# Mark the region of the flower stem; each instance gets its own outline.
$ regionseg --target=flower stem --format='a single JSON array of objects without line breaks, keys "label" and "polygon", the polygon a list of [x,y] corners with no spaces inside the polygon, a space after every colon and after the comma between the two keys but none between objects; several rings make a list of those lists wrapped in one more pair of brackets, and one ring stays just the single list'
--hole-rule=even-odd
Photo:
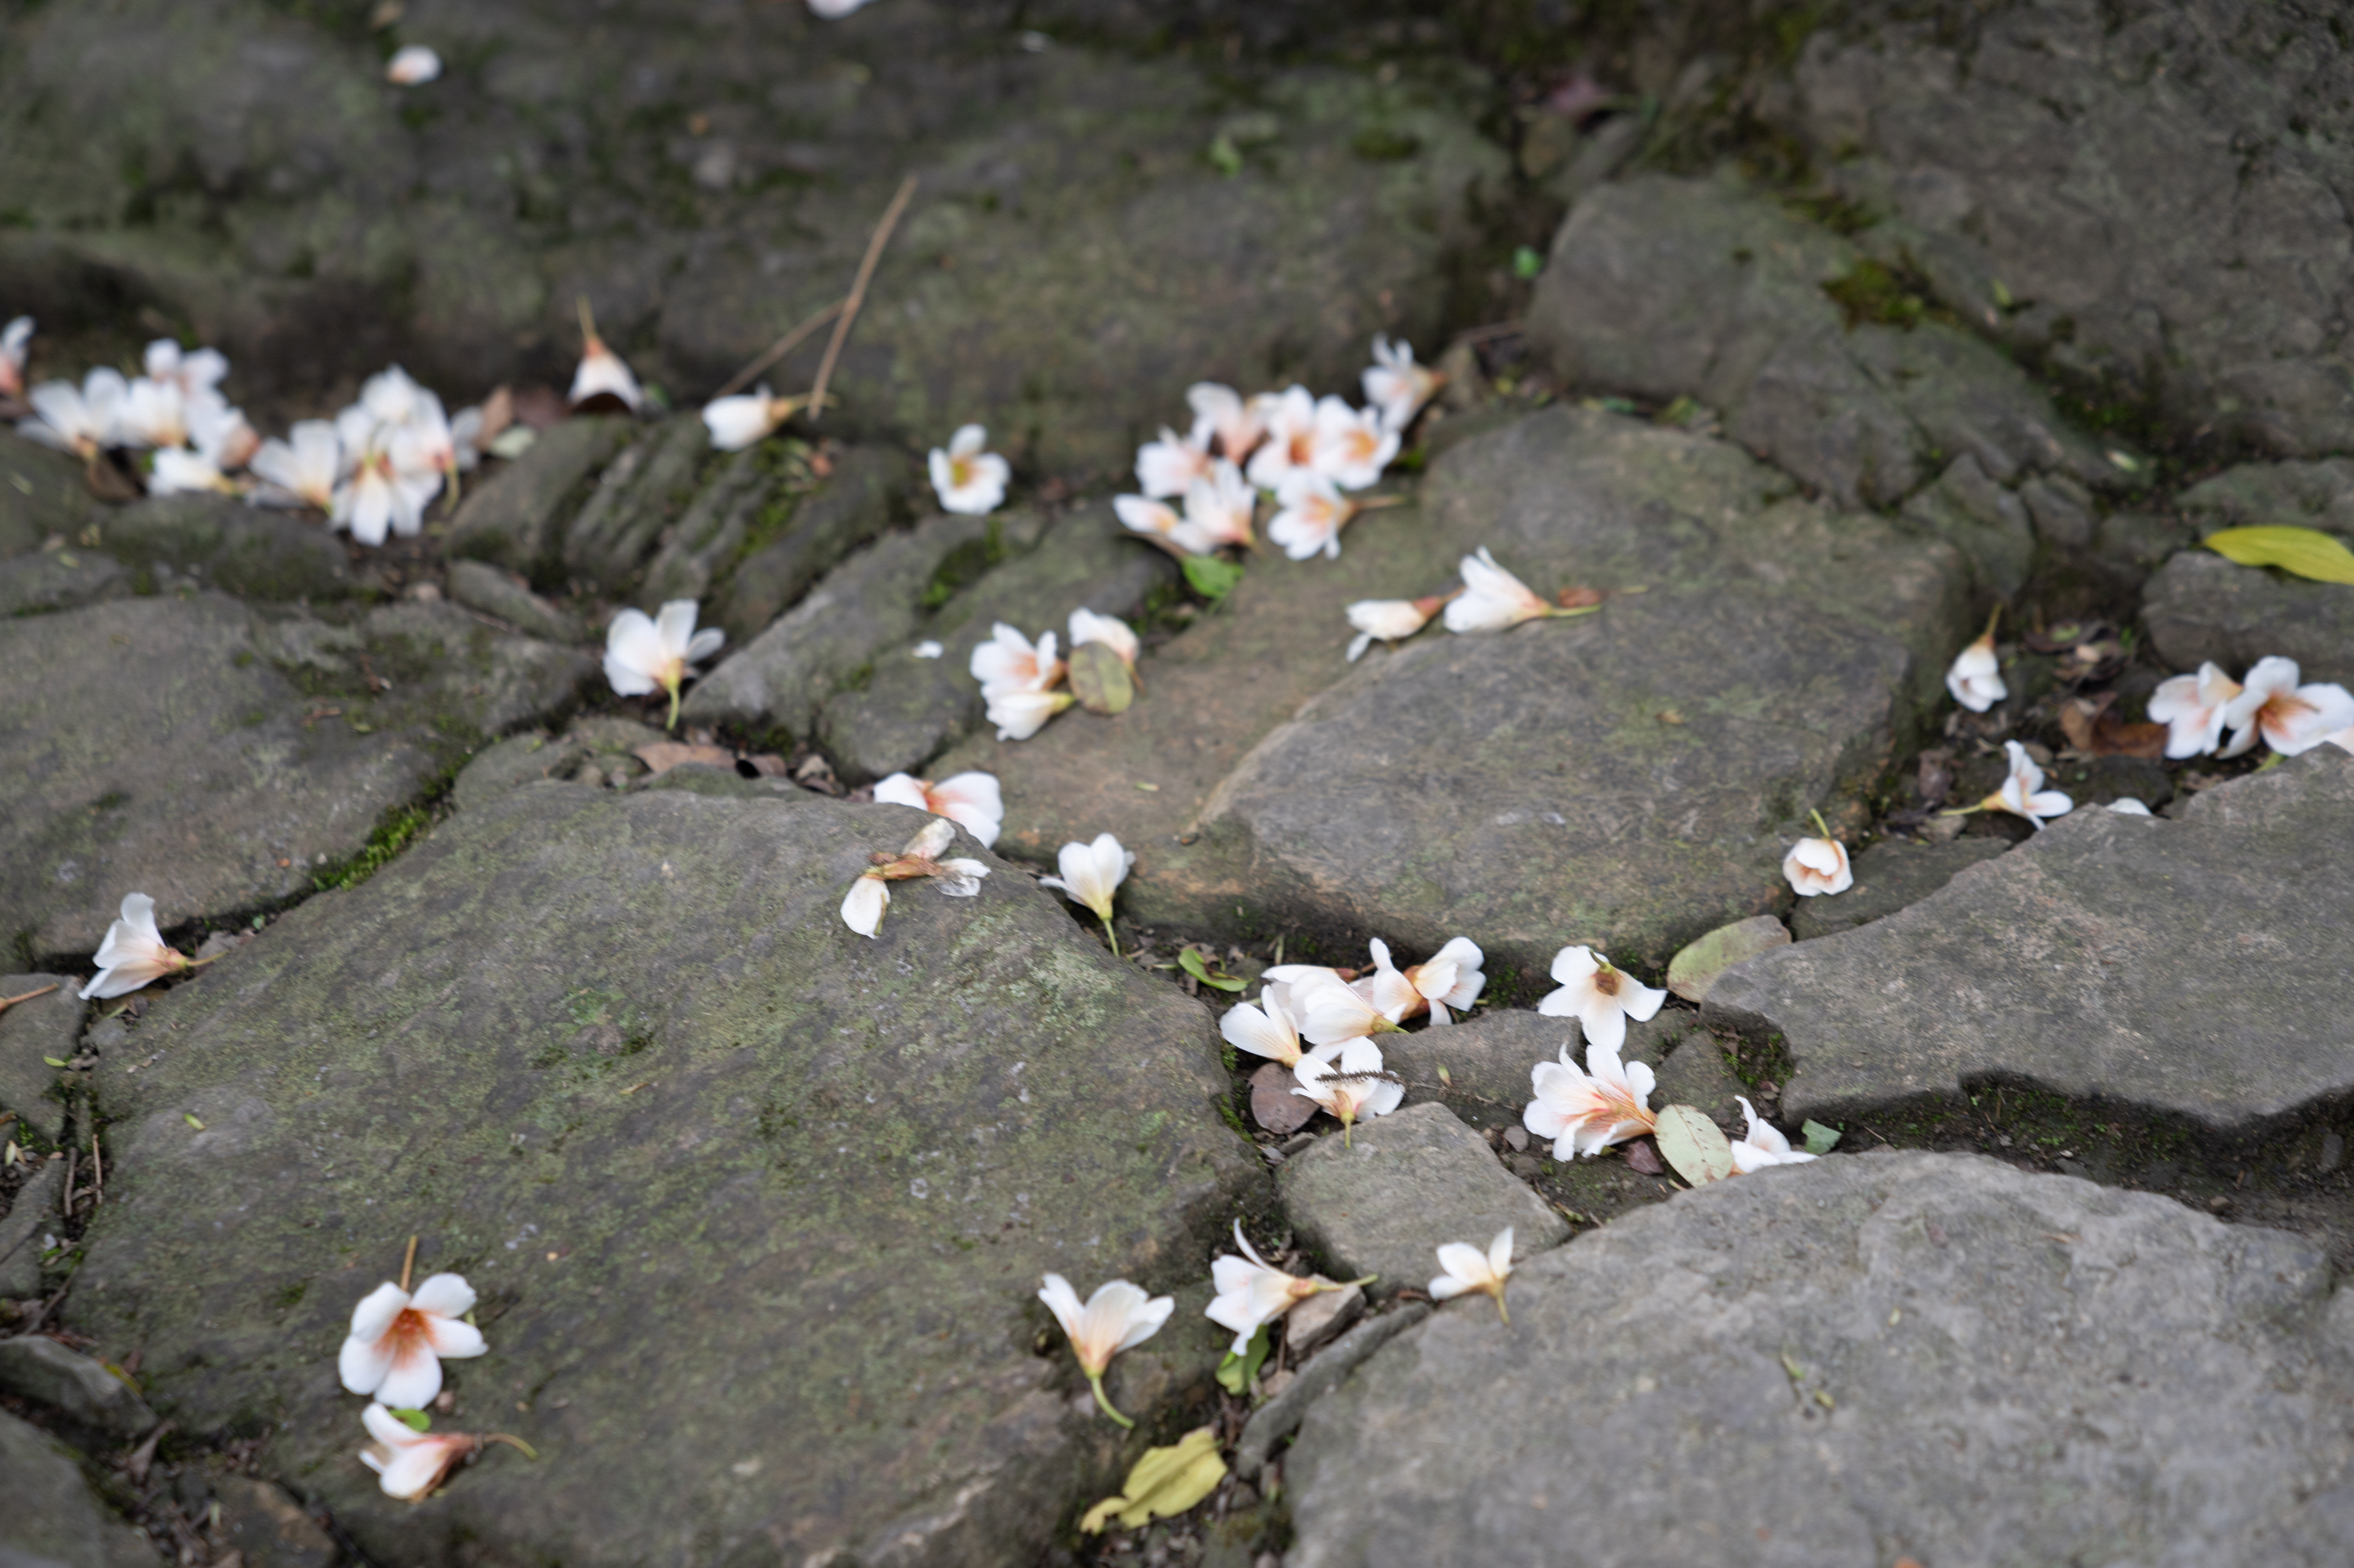
[{"label": "flower stem", "polygon": [[1501,1323],[1509,1328],[1510,1324],[1509,1311],[1506,1307],[1504,1292],[1500,1287],[1493,1293]]},{"label": "flower stem", "polygon": [[36,999],[59,990],[59,984],[52,983],[47,986],[13,997],[0,998],[0,1012],[5,1012],[6,1009],[18,1003]]},{"label": "flower stem", "polygon": [[1112,955],[1116,958],[1120,957],[1120,952],[1111,917],[1108,915],[1101,917]]},{"label": "flower stem", "polygon": [[1828,840],[1833,836],[1828,828],[1819,809],[1810,811],[1811,818],[1822,837]]},{"label": "flower stem", "polygon": [[492,1443],[504,1443],[517,1448],[532,1460],[536,1461],[539,1457],[531,1446],[519,1437],[504,1433],[482,1434],[477,1439],[478,1446],[485,1446]]},{"label": "flower stem", "polygon": [[670,700],[670,709],[665,729],[674,729],[678,719],[681,698],[681,683],[677,682],[668,683]]},{"label": "flower stem", "polygon": [[1100,1409],[1111,1419],[1124,1429],[1133,1429],[1135,1423],[1113,1407],[1104,1391],[1101,1373],[1090,1373],[1089,1380],[1095,1398]]},{"label": "flower stem", "polygon": [[408,1289],[419,1237],[413,1234],[408,1239],[408,1245],[401,1274],[400,1289],[405,1292]]}]

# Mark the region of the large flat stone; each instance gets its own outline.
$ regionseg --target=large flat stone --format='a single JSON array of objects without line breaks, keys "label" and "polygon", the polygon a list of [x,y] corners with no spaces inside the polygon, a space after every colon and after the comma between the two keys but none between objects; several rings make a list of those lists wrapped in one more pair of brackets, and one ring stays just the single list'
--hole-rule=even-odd
[{"label": "large flat stone", "polygon": [[[306,902],[141,1022],[137,1075],[99,1069],[111,1128],[108,1201],[88,1238],[73,1322],[105,1346],[141,1349],[149,1399],[190,1434],[271,1413],[271,1475],[324,1502],[377,1563],[427,1565],[462,1552],[591,1564],[690,1558],[1032,1564],[1067,1509],[1102,1496],[1121,1472],[1116,1430],[1093,1414],[1066,1357],[1035,1354],[1037,1276],[1051,1267],[1087,1287],[1120,1274],[1161,1291],[1195,1281],[1259,1162],[1217,1114],[1227,1084],[1205,1009],[1103,952],[1048,895],[1002,865],[970,902],[903,883],[876,940],[846,930],[837,905],[875,849],[896,850],[922,818],[904,808],[539,784],[467,809],[363,886]],[[489,1355],[451,1366],[461,1425],[513,1430],[540,1449],[541,1464],[486,1460],[423,1508],[386,1499],[353,1457],[361,1401],[340,1391],[334,1359],[355,1300],[398,1264],[412,1232],[422,1268],[459,1268],[482,1291]]]},{"label": "large flat stone", "polygon": [[2148,580],[2142,607],[2154,647],[2168,662],[2183,671],[2195,671],[2201,662],[2212,660],[2237,679],[2259,658],[2279,654],[2297,661],[2303,680],[2354,683],[2354,586],[2303,580],[2274,569],[2238,566],[2210,551],[2196,548],[2175,555]]},{"label": "large flat stone", "polygon": [[314,515],[261,509],[224,495],[196,493],[146,498],[112,512],[99,524],[100,545],[110,555],[140,569],[164,568],[191,576],[208,588],[247,598],[284,600],[344,598],[364,590],[351,568],[345,546]]},{"label": "large flat stone", "polygon": [[0,1411],[0,1477],[6,1478],[8,1508],[0,1510],[0,1562],[19,1568],[155,1568],[162,1561],[141,1531],[112,1518],[84,1479],[72,1451],[39,1429],[5,1411]]},{"label": "large flat stone", "polygon": [[96,1361],[48,1337],[35,1334],[0,1340],[0,1391],[34,1402],[81,1427],[116,1438],[135,1438],[155,1426],[156,1417],[127,1383]]},{"label": "large flat stone", "polygon": [[48,1065],[49,1059],[70,1060],[75,1054],[86,1006],[77,996],[81,981],[71,975],[34,973],[0,976],[0,1000],[31,994],[51,985],[57,989],[0,1012],[0,1109],[10,1110],[54,1147],[63,1133],[65,1106],[50,1093],[58,1082],[58,1070]]},{"label": "large flat stone", "polygon": [[0,625],[0,657],[23,698],[0,714],[0,931],[27,958],[86,960],[130,891],[150,894],[164,927],[269,904],[306,889],[321,855],[332,862],[357,852],[387,810],[415,795],[435,768],[431,736],[408,728],[358,735],[344,721],[302,722],[315,703],[271,662],[279,644],[234,600],[200,595],[118,601]]},{"label": "large flat stone", "polygon": [[829,461],[832,472],[811,493],[794,501],[789,513],[773,531],[757,520],[748,553],[733,566],[725,588],[707,619],[723,627],[735,645],[750,641],[843,557],[906,517],[908,492],[917,474],[907,454],[881,444],[864,443],[834,450]]},{"label": "large flat stone", "polygon": [[1798,899],[1790,915],[1790,930],[1799,941],[1811,940],[1877,920],[1914,904],[1943,887],[1958,871],[1999,854],[2009,847],[2004,840],[1965,837],[1940,843],[1886,839],[1851,856],[1852,885],[1846,892]]},{"label": "large flat stone", "polygon": [[2325,746],[2266,772],[2202,791],[2176,820],[2077,811],[1997,859],[1963,871],[1940,891],[1903,911],[1839,935],[1766,953],[1728,972],[1711,993],[1702,1017],[1757,1034],[1780,1033],[1793,1066],[1782,1097],[1786,1118],[1838,1120],[1866,1109],[1921,1100],[1952,1104],[1980,1082],[2024,1084],[2077,1101],[2232,1136],[2258,1136],[2342,1101],[2354,1088],[2354,1058],[2339,994],[2354,964],[2354,929],[2339,879],[2316,874],[2354,836],[2354,758]]},{"label": "large flat stone", "polygon": [[2163,1198],[2017,1171],[1978,1157],[1881,1152],[1737,1177],[1634,1213],[1519,1267],[1511,1283],[1509,1329],[1481,1301],[1444,1308],[1391,1342],[1308,1415],[1284,1473],[1298,1532],[1293,1568],[1385,1568],[1458,1562],[1686,1563],[1738,1555],[1757,1563],[1881,1568],[1893,1562],[2324,1563],[2344,1561],[2354,1508],[2344,1418],[2354,1320],[2318,1247],[2287,1233],[2224,1225]]}]

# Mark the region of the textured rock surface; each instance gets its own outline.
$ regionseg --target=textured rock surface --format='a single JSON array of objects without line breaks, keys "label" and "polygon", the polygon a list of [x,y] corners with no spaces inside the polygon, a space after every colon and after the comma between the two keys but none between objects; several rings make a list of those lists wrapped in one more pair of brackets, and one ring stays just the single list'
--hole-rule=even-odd
[{"label": "textured rock surface", "polygon": [[71,1452],[37,1428],[0,1410],[0,1477],[6,1478],[8,1508],[0,1510],[0,1561],[27,1568],[48,1568],[53,1563],[69,1568],[155,1568],[161,1561],[140,1531],[111,1519],[84,1480]]},{"label": "textured rock surface", "polygon": [[99,526],[101,548],[154,580],[157,568],[186,575],[207,587],[249,598],[283,600],[343,598],[362,590],[349,567],[345,548],[315,514],[297,514],[258,508],[224,495],[184,494],[144,499],[110,513]]},{"label": "textured rock surface", "polygon": [[80,533],[94,507],[82,480],[79,463],[62,454],[6,431],[0,431],[0,580],[20,568],[22,563],[9,559],[33,551],[52,535],[72,536]]},{"label": "textured rock surface", "polygon": [[710,620],[727,630],[731,641],[739,645],[752,640],[847,554],[864,546],[902,518],[907,510],[907,493],[917,478],[915,466],[905,453],[877,444],[859,444],[836,451],[830,460],[832,471],[815,492],[798,500],[777,535],[758,543],[736,564]]},{"label": "textured rock surface", "polygon": [[2354,833],[2354,758],[2326,746],[2265,773],[2204,790],[2173,821],[2092,810],[2072,814],[2000,858],[1961,873],[1940,892],[1898,914],[1838,936],[1766,954],[1729,972],[1712,992],[1703,1017],[1750,1032],[1780,1033],[1793,1066],[1783,1095],[1786,1117],[1828,1118],[1912,1099],[1953,1102],[1977,1082],[1998,1078],[2129,1113],[2152,1115],[2226,1134],[2261,1134],[2354,1092],[2354,1069],[2339,994],[2354,963],[2354,933],[2336,884],[2313,870]]},{"label": "textured rock surface", "polygon": [[1773,916],[1758,916],[1712,931],[1676,952],[1667,969],[1667,988],[1676,995],[1696,1003],[1703,1000],[1717,977],[1733,965],[1773,948],[1788,945],[1792,938],[1790,930]]},{"label": "textured rock surface", "polygon": [[0,1110],[10,1110],[53,1146],[62,1134],[65,1106],[49,1093],[57,1082],[58,1070],[47,1065],[49,1059],[70,1060],[75,1054],[86,1005],[75,995],[81,982],[76,977],[55,974],[0,975],[0,1000],[27,995],[52,985],[58,989],[0,1012]]},{"label": "textured rock surface", "polygon": [[504,620],[528,635],[560,644],[582,641],[587,632],[572,616],[552,604],[507,574],[482,562],[461,558],[451,564],[449,574],[451,597],[456,603]]},{"label": "textured rock surface", "polygon": [[1719,1558],[1732,1541],[1751,1562],[1875,1568],[1902,1557],[1930,1563],[2095,1561],[2326,1563],[2345,1556],[2354,1446],[2343,1412],[2354,1330],[2318,1248],[2285,1232],[2228,1227],[2166,1199],[2015,1171],[1979,1158],[1875,1152],[1737,1178],[1636,1213],[1522,1266],[1511,1280],[1509,1330],[1483,1299],[1451,1305],[1394,1341],[1309,1416],[1285,1469],[1299,1540],[1287,1561],[1301,1568],[1556,1560],[1568,1528],[1581,1560],[1666,1564]]},{"label": "textured rock surface", "polygon": [[333,1538],[281,1488],[239,1475],[220,1477],[216,1488],[221,1510],[218,1531],[230,1548],[241,1553],[248,1568],[332,1568],[339,1553]]},{"label": "textured rock surface", "polygon": [[0,560],[0,617],[14,617],[77,607],[130,592],[132,574],[112,557],[84,549],[61,547]]},{"label": "textured rock surface", "polygon": [[2003,853],[2009,846],[2002,840],[1959,837],[1944,844],[1888,839],[1854,854],[1850,862],[1855,883],[1845,893],[1798,899],[1788,919],[1792,934],[1802,942],[1878,920],[1922,900],[1944,886],[1959,871]]},{"label": "textured rock surface", "polygon": [[1334,1277],[1378,1277],[1370,1288],[1378,1296],[1422,1287],[1438,1271],[1436,1247],[1457,1240],[1482,1247],[1506,1224],[1516,1228],[1516,1255],[1528,1256],[1560,1244],[1570,1233],[1566,1221],[1516,1177],[1505,1171],[1486,1141],[1441,1104],[1426,1102],[1357,1125],[1347,1141],[1328,1135],[1278,1168],[1278,1190],[1297,1238],[1327,1264]]},{"label": "textured rock surface", "polygon": [[262,905],[306,888],[321,854],[332,862],[358,851],[387,810],[415,795],[435,767],[428,737],[408,730],[355,734],[345,721],[302,722],[315,705],[270,662],[278,642],[232,600],[202,595],[117,602],[0,624],[0,661],[33,700],[0,713],[0,793],[12,806],[0,819],[0,932],[24,957],[87,959],[130,891],[150,894],[164,927]]},{"label": "textured rock surface", "polygon": [[[874,848],[896,848],[919,818],[904,808],[604,791],[546,783],[462,812],[358,890],[312,899],[220,967],[215,982],[165,995],[135,1035],[154,1066],[101,1084],[111,1118],[110,1199],[90,1234],[78,1320],[104,1344],[143,1347],[150,1398],[190,1432],[270,1411],[276,1478],[325,1501],[380,1563],[434,1563],[457,1547],[600,1563],[777,1552],[791,1563],[846,1553],[976,1563],[1034,1559],[1063,1510],[1117,1476],[1110,1427],[1068,1402],[1067,1362],[1033,1353],[1037,1274],[1056,1267],[1088,1287],[1118,1273],[1164,1289],[1194,1279],[1257,1161],[1217,1117],[1225,1083],[1207,1012],[1094,947],[1048,895],[1002,867],[972,902],[904,884],[875,941],[845,930],[836,906]],[[333,1358],[355,1297],[397,1266],[412,1231],[425,1267],[460,1267],[482,1292],[491,1355],[451,1368],[461,1414],[532,1440],[544,1463],[485,1461],[422,1509],[387,1500],[351,1457],[359,1401],[339,1391]]]},{"label": "textured rock surface", "polygon": [[40,1294],[43,1282],[42,1237],[58,1227],[65,1172],[62,1160],[41,1162],[18,1188],[5,1214],[0,1216],[0,1297],[28,1298]]},{"label": "textured rock surface", "polygon": [[2274,569],[2241,567],[2202,549],[2178,553],[2148,581],[2142,612],[2157,651],[2169,662],[2185,671],[2195,671],[2202,662],[2213,660],[2236,679],[2258,658],[2277,654],[2297,660],[2305,681],[2354,682],[2354,586],[2303,580]]},{"label": "textured rock surface", "polygon": [[77,1425],[116,1438],[134,1438],[154,1427],[157,1418],[128,1383],[90,1359],[53,1340],[36,1334],[0,1340],[0,1391],[39,1404]]},{"label": "textured rock surface", "polygon": [[564,420],[543,433],[517,461],[506,466],[465,499],[451,526],[444,545],[452,556],[483,559],[553,585],[566,507],[580,499],[588,482],[628,441],[632,428],[625,418],[602,416]]}]

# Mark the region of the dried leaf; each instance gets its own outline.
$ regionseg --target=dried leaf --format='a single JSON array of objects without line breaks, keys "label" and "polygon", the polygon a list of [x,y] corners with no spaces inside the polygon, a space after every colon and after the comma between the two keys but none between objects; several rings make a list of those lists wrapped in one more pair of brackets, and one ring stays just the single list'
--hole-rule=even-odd
[{"label": "dried leaf", "polygon": [[1271,1061],[1256,1070],[1249,1080],[1252,1114],[1255,1121],[1266,1130],[1282,1137],[1298,1131],[1315,1117],[1319,1108],[1316,1102],[1291,1092],[1298,1083],[1290,1067]]},{"label": "dried leaf", "polygon": [[2354,552],[2337,537],[2311,528],[2269,525],[2227,529],[2207,535],[2201,543],[2235,563],[2253,567],[2275,567],[2312,580],[2354,585]]},{"label": "dried leaf", "polygon": [[663,741],[648,743],[634,748],[632,754],[643,761],[653,774],[660,775],[684,764],[695,763],[732,770],[736,761],[735,752],[716,746]]},{"label": "dried leaf", "polygon": [[2163,758],[2168,732],[2165,726],[2151,723],[2127,724],[2105,716],[2094,725],[2090,749],[2095,756],[2126,756],[2156,761]]},{"label": "dried leaf", "polygon": [[1830,1152],[1840,1140],[1843,1135],[1842,1131],[1808,1118],[1802,1124],[1801,1133],[1806,1151],[1819,1156]]},{"label": "dried leaf", "polygon": [[1069,688],[1087,712],[1108,715],[1123,713],[1133,704],[1134,685],[1129,666],[1115,650],[1104,643],[1089,641],[1071,649],[1067,662]]},{"label": "dried leaf", "polygon": [[1628,1168],[1641,1174],[1656,1176],[1666,1174],[1666,1169],[1654,1144],[1649,1140],[1638,1139],[1626,1146],[1625,1159]]},{"label": "dried leaf", "polygon": [[1711,1118],[1693,1107],[1678,1105],[1668,1107],[1658,1114],[1654,1132],[1660,1154],[1689,1184],[1695,1187],[1731,1176],[1734,1170],[1729,1140]]},{"label": "dried leaf", "polygon": [[1556,603],[1562,609],[1577,609],[1601,604],[1606,597],[1602,591],[1589,587],[1579,586],[1562,588],[1556,595]]},{"label": "dried leaf", "polygon": [[1211,1494],[1228,1473],[1220,1456],[1215,1425],[1206,1425],[1192,1431],[1174,1446],[1149,1448],[1129,1473],[1120,1496],[1106,1499],[1087,1511],[1080,1525],[1087,1533],[1101,1533],[1115,1514],[1123,1527],[1134,1529],[1155,1518],[1172,1517],[1193,1508]]}]

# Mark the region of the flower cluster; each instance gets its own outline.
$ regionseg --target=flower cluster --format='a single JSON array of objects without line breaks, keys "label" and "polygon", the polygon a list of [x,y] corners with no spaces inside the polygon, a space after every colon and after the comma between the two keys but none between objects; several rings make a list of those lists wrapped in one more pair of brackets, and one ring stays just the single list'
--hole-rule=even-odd
[{"label": "flower cluster", "polygon": [[1347,606],[1346,617],[1357,632],[1346,653],[1350,662],[1359,659],[1373,641],[1401,641],[1418,633],[1441,609],[1448,631],[1467,635],[1503,632],[1532,620],[1585,615],[1598,608],[1605,595],[1591,589],[1564,591],[1559,603],[1546,600],[1515,575],[1496,562],[1487,546],[1460,559],[1461,586],[1447,593],[1409,600],[1361,600]]},{"label": "flower cluster", "polygon": [[[1034,642],[1014,627],[1000,621],[993,626],[991,638],[976,646],[970,658],[969,672],[980,683],[989,722],[996,726],[999,741],[1030,739],[1053,717],[1082,700],[1070,690],[1058,690],[1071,672],[1069,664],[1056,655],[1056,634],[1049,629]],[[1119,620],[1082,608],[1072,612],[1067,625],[1074,659],[1082,646],[1101,645],[1131,681],[1140,645],[1135,632]],[[1116,712],[1127,706],[1124,701],[1098,711]]]},{"label": "flower cluster", "polygon": [[471,1319],[478,1296],[461,1275],[433,1274],[410,1292],[408,1282],[416,1245],[413,1237],[400,1283],[385,1282],[357,1303],[337,1359],[339,1378],[346,1391],[370,1399],[361,1419],[373,1442],[359,1454],[362,1462],[379,1474],[381,1490],[397,1499],[417,1502],[430,1495],[451,1469],[493,1442],[505,1442],[530,1455],[529,1446],[506,1434],[432,1434],[427,1408],[442,1393],[442,1361],[482,1357],[489,1347]]},{"label": "flower cluster", "polygon": [[2195,674],[2178,675],[2159,684],[2147,703],[2150,719],[2168,727],[2167,757],[2178,759],[2211,754],[2229,759],[2250,751],[2260,738],[2274,752],[2292,757],[2354,729],[2354,696],[2339,683],[2300,683],[2300,668],[2294,660],[2273,655],[2259,660],[2248,672],[2244,683],[2232,681],[2214,662],[2204,663]]}]

